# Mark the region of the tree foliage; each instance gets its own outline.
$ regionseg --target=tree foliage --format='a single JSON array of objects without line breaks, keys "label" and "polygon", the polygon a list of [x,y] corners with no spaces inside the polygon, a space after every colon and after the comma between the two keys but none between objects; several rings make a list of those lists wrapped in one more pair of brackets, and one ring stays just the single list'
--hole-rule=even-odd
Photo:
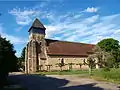
[{"label": "tree foliage", "polygon": [[14,44],[12,44],[4,38],[3,39],[0,35],[0,86],[3,86],[5,82],[5,78],[8,74],[8,72],[14,71],[16,68],[17,63],[17,59],[15,55],[15,51],[13,45]]},{"label": "tree foliage", "polygon": [[109,39],[104,39],[99,42],[98,43],[97,45],[103,50],[107,52],[118,51],[120,47],[119,42],[119,41],[112,38],[107,38]]},{"label": "tree foliage", "polygon": [[14,44],[12,44],[4,38],[0,37],[0,70],[5,70],[3,71],[8,72],[13,71],[16,67],[17,59],[15,55],[15,51],[13,45]]},{"label": "tree foliage", "polygon": [[[119,45],[119,41],[112,38],[104,39],[99,42],[98,42],[97,46],[99,46],[100,49],[101,49],[101,52],[100,52],[100,50],[98,50],[100,53],[99,54],[101,55],[101,52],[102,52],[102,56],[104,56],[106,58],[106,57],[110,59],[104,59],[104,60],[107,60],[107,63],[106,64],[108,64],[108,63],[110,64],[110,63],[113,64],[114,67],[118,67],[118,65],[120,61],[120,45]],[[107,54],[107,55],[106,54]],[[109,54],[109,55],[108,55]],[[108,56],[109,56],[109,57]],[[102,60],[102,59],[101,60]]]},{"label": "tree foliage", "polygon": [[21,54],[21,57],[20,57],[22,61],[25,61],[25,49],[27,48],[24,47]]},{"label": "tree foliage", "polygon": [[95,66],[95,59],[94,55],[95,54],[91,55],[88,56],[86,64],[89,66],[89,75],[93,74],[92,73],[92,70]]},{"label": "tree foliage", "polygon": [[112,67],[113,65],[113,60],[114,62],[113,57],[111,54],[112,53],[106,52],[100,48],[100,47],[96,45],[94,49],[93,48],[94,54],[94,56],[96,59],[97,60],[96,63],[100,69],[100,67]]},{"label": "tree foliage", "polygon": [[18,61],[17,65],[19,69],[20,72],[21,70],[24,71],[25,69],[25,64],[24,66],[25,60],[25,48],[26,50],[25,46],[22,50],[21,55],[22,56],[18,57]]}]

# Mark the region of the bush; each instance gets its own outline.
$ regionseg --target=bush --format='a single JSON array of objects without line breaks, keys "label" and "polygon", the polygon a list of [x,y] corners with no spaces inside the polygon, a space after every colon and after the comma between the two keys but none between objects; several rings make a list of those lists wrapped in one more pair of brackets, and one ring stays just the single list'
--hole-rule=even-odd
[{"label": "bush", "polygon": [[106,67],[102,69],[102,70],[107,72],[111,70],[110,69],[109,67]]},{"label": "bush", "polygon": [[8,75],[8,73],[16,70],[17,63],[17,59],[15,55],[15,51],[13,46],[14,45],[9,42],[11,41],[7,41],[4,37],[3,39],[0,35],[0,89],[3,88],[6,83],[6,79]]}]

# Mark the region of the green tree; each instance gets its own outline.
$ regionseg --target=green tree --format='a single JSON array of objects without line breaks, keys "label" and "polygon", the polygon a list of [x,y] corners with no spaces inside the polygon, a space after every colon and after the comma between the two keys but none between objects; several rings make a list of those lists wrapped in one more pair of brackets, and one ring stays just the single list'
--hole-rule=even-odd
[{"label": "green tree", "polygon": [[25,46],[22,50],[21,57],[20,57],[23,62],[25,61],[25,48],[26,50]]},{"label": "green tree", "polygon": [[106,52],[103,50],[97,45],[96,45],[93,50],[94,52],[94,54],[93,54],[96,59],[96,65],[98,65],[98,68],[105,67],[109,67],[109,68],[113,66],[113,60],[114,62],[113,57],[111,54],[112,53]]},{"label": "green tree", "polygon": [[79,63],[75,65],[79,65],[80,71],[83,64],[82,63]]},{"label": "green tree", "polygon": [[87,62],[86,63],[89,67],[89,75],[92,75],[92,70],[95,66],[95,59],[94,55],[89,55],[87,59]]},{"label": "green tree", "polygon": [[25,48],[26,50],[25,46],[22,50],[21,55],[22,56],[18,57],[18,62],[17,64],[18,66],[20,72],[22,68],[22,71],[25,70],[25,64],[24,66],[25,60]]},{"label": "green tree", "polygon": [[56,64],[59,68],[60,66],[60,70],[61,72],[64,65],[65,67],[65,64],[63,63],[58,63]]},{"label": "green tree", "polygon": [[8,73],[13,71],[16,70],[17,61],[17,57],[15,55],[15,51],[13,45],[14,44],[12,44],[4,38],[3,39],[0,35],[0,87],[1,89],[4,85],[6,81],[6,76],[7,78]]},{"label": "green tree", "polygon": [[107,38],[109,39],[104,39],[97,43],[98,46],[103,50],[107,52],[115,51],[119,49],[120,48],[119,41],[112,38]]},{"label": "green tree", "polygon": [[74,63],[70,62],[72,63],[68,63],[69,67],[69,70],[72,70],[73,68]]},{"label": "green tree", "polygon": [[110,53],[113,57],[114,65],[114,67],[118,67],[119,65],[118,64],[120,61],[120,48],[119,41],[112,38],[107,38],[109,39],[103,39],[102,41],[98,42],[97,46],[98,45],[103,51]]},{"label": "green tree", "polygon": [[94,56],[95,57],[97,61],[96,60],[96,65],[98,65],[98,68],[103,67],[103,52],[101,48],[97,45],[93,48]]}]

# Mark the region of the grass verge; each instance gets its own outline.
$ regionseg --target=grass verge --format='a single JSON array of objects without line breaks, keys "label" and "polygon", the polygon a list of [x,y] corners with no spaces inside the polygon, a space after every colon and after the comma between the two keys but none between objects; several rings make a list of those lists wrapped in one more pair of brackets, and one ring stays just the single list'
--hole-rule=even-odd
[{"label": "grass verge", "polygon": [[45,75],[79,75],[79,76],[92,78],[100,81],[106,81],[114,83],[120,84],[120,68],[118,69],[110,69],[110,71],[104,71],[103,69],[95,70],[92,71],[92,75],[90,77],[89,74],[88,70],[75,70],[61,71],[57,71],[45,72],[41,72],[38,74]]},{"label": "grass verge", "polygon": [[74,75],[79,74],[77,75],[82,74],[88,74],[88,70],[66,70],[62,71],[57,71],[45,72],[41,72],[38,74],[43,75]]},{"label": "grass verge", "polygon": [[105,71],[101,69],[102,70],[95,70],[93,71],[93,75],[91,77],[98,80],[102,80],[111,82],[115,83],[120,84],[120,69],[112,69],[109,71]]}]

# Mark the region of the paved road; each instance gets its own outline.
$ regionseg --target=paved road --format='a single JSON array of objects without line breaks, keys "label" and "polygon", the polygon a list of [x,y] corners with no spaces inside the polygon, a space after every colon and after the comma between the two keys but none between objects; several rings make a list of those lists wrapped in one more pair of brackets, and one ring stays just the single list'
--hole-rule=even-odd
[{"label": "paved road", "polygon": [[26,87],[30,90],[120,90],[117,85],[109,83],[108,83],[97,81],[90,79],[85,78],[81,78],[77,76],[61,75],[63,76],[57,75],[50,75],[46,76],[34,75],[30,75],[20,74],[18,75],[10,75],[10,79],[14,80],[14,82],[15,82],[22,85]]}]

